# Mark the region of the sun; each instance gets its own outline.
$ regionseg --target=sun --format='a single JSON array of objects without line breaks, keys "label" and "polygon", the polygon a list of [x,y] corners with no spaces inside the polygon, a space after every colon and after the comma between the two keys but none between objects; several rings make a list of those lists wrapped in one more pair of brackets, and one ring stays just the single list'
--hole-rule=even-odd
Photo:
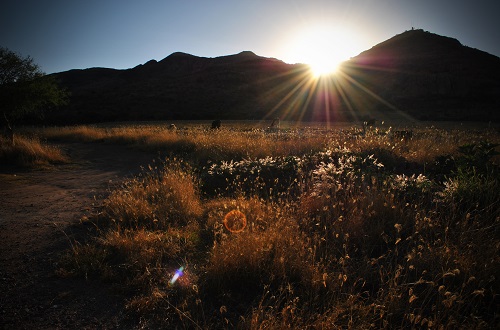
[{"label": "sun", "polygon": [[312,73],[316,77],[335,73],[342,62],[351,59],[349,58],[358,54],[356,52],[359,47],[356,39],[352,33],[346,29],[332,26],[322,25],[308,27],[302,30],[295,36],[291,40],[288,52],[290,58],[289,62],[300,63],[304,63],[310,66]]}]

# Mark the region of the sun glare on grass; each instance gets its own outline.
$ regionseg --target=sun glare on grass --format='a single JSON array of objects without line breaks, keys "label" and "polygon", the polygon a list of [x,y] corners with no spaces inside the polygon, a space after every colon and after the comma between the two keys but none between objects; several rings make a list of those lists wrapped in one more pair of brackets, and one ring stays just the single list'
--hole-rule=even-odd
[{"label": "sun glare on grass", "polygon": [[348,30],[341,28],[329,26],[317,25],[319,26],[309,27],[300,32],[297,36],[293,37],[289,51],[292,62],[309,64],[312,74],[316,77],[332,74],[336,72],[340,64],[345,61],[356,55],[358,46],[356,39]]}]

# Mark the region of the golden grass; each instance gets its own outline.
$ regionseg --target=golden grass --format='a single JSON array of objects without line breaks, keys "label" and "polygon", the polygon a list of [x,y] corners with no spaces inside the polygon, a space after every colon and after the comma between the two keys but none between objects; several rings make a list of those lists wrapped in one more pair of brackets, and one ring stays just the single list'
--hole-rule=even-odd
[{"label": "golden grass", "polygon": [[151,127],[111,127],[105,128],[86,126],[77,126],[73,127],[47,128],[37,132],[42,136],[50,140],[78,141],[83,142],[106,142],[133,145],[140,149],[152,151],[161,151],[165,153],[184,154],[190,154],[201,162],[208,160],[218,161],[228,159],[240,159],[245,157],[254,158],[264,157],[270,155],[274,156],[299,155],[320,150],[325,146],[328,140],[328,136],[315,135],[300,139],[275,133],[268,134],[263,131],[242,131],[227,129],[213,131],[197,127],[187,130],[172,130],[155,126]]},{"label": "golden grass", "polygon": [[19,167],[36,167],[45,166],[53,164],[61,164],[69,161],[68,157],[56,146],[43,143],[37,138],[27,137],[20,135],[16,135],[14,146],[5,138],[0,136],[0,160],[2,164]]},{"label": "golden grass", "polygon": [[[105,142],[134,144],[141,148],[161,149],[166,154],[181,156],[195,167],[173,158],[164,164],[148,168],[144,173],[112,191],[100,213],[93,220],[102,230],[88,245],[78,245],[69,253],[65,268],[67,273],[98,276],[121,286],[133,297],[127,303],[128,310],[152,327],[271,329],[280,328],[304,329],[373,328],[493,328],[500,322],[498,296],[500,197],[498,168],[493,157],[483,168],[475,166],[482,155],[461,155],[458,146],[486,140],[496,144],[500,141],[497,133],[420,129],[407,141],[394,139],[388,132],[368,131],[365,136],[355,136],[356,130],[330,131],[309,135],[297,131],[281,134],[266,134],[260,131],[206,131],[199,129],[176,132],[140,127],[127,129],[96,129],[106,133]],[[284,189],[276,194],[267,191],[242,189],[252,182],[242,182],[248,178],[269,182],[268,173],[299,178],[300,189],[291,190],[276,184],[267,188]],[[223,195],[201,193],[211,190],[200,181],[217,173],[208,173],[211,164],[227,167],[218,182],[225,182],[228,189]],[[236,209],[247,217],[247,225],[242,232],[231,232],[223,225],[225,214]],[[254,169],[256,162],[238,163],[238,171],[229,161],[270,156]],[[169,282],[181,265],[186,270],[175,284]],[[291,167],[285,155],[299,158],[298,167]],[[374,158],[386,165],[380,168]]]},{"label": "golden grass", "polygon": [[193,175],[179,167],[182,165],[172,163],[172,167],[166,166],[160,169],[150,167],[148,172],[144,172],[142,176],[133,179],[125,183],[122,189],[114,190],[106,201],[104,207],[104,212],[109,219],[122,227],[138,229],[139,228],[162,229],[174,226],[186,225],[193,222],[197,222],[203,211],[201,205],[196,184]]},{"label": "golden grass", "polygon": [[93,142],[101,140],[108,136],[107,131],[98,129],[88,126],[75,126],[73,127],[57,127],[45,128],[41,130],[41,135],[48,139],[52,140],[56,140],[76,142]]},{"label": "golden grass", "polygon": [[413,138],[407,140],[393,138],[392,132],[397,128],[387,127],[367,130],[366,134],[361,135],[361,130],[356,128],[338,129],[316,129],[309,131],[305,128],[288,129],[272,133],[256,129],[238,129],[239,125],[218,130],[210,130],[200,126],[188,126],[184,129],[171,130],[166,127],[157,125],[129,125],[108,127],[86,126],[63,127],[39,129],[36,133],[46,139],[81,142],[105,142],[132,145],[139,149],[185,156],[202,164],[208,160],[217,161],[233,159],[274,157],[281,156],[298,156],[319,151],[327,147],[345,147],[357,153],[381,150],[399,157],[410,163],[431,164],[440,155],[457,155],[457,145],[477,143],[482,139],[495,143],[500,142],[498,135],[494,130],[475,131],[461,130],[448,130],[432,128],[420,128],[410,129],[413,133]]}]

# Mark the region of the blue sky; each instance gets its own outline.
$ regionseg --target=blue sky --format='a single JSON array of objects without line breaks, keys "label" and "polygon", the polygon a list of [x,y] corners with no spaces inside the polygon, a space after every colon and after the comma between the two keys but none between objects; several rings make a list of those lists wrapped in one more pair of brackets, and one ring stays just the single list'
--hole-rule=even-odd
[{"label": "blue sky", "polygon": [[[298,49],[308,47],[296,42],[303,31],[318,26],[340,31],[347,36],[341,44],[335,44],[332,51],[349,52],[349,56],[354,56],[380,42],[414,27],[458,39],[462,44],[500,56],[500,1],[496,0],[337,0],[292,0],[288,1],[268,0],[241,1],[237,0],[144,0],[140,1],[112,0],[3,0],[0,5],[0,45],[23,55],[33,57],[45,73],[93,67],[105,67],[123,69],[130,68],[152,59],[161,60],[173,52],[180,51],[199,56],[212,57],[235,54],[245,50],[250,50],[261,56],[274,57],[289,62],[307,62],[307,58],[298,57]],[[329,38],[327,32],[322,40]],[[324,42],[333,44],[330,40]]]}]

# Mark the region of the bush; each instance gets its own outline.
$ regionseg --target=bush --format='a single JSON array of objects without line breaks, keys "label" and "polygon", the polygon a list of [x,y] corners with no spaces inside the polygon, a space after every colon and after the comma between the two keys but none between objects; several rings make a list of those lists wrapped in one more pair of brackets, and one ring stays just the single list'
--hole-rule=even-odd
[{"label": "bush", "polygon": [[227,235],[215,245],[210,255],[201,284],[207,295],[227,306],[231,311],[245,314],[249,311],[249,307],[255,305],[260,298],[265,292],[265,287],[275,289],[288,285],[300,296],[312,296],[321,289],[323,274],[314,261],[314,255],[310,240],[293,221],[282,218],[262,230],[248,230],[242,233]]},{"label": "bush", "polygon": [[203,177],[203,189],[206,194],[210,196],[234,196],[238,194],[244,194],[249,196],[256,195],[268,198],[270,197],[297,195],[302,179],[302,175],[300,158],[296,157],[268,157],[261,159],[224,162],[212,164]]},{"label": "bush", "polygon": [[16,142],[13,146],[10,141],[1,136],[0,137],[0,161],[3,165],[27,168],[37,167],[55,164],[61,164],[69,162],[69,160],[58,147],[44,144],[38,139],[25,137],[18,135],[16,138]]},{"label": "bush", "polygon": [[[148,327],[221,328],[259,329],[264,328],[457,328],[494,328],[498,323],[499,222],[499,179],[491,144],[476,144],[473,134],[458,134],[434,130],[415,134],[411,141],[391,141],[383,132],[373,131],[361,139],[341,141],[342,134],[331,134],[331,149],[317,146],[306,152],[279,155],[270,153],[284,147],[267,144],[262,152],[254,143],[245,151],[248,134],[222,130],[209,136],[199,132],[186,134],[186,141],[193,141],[190,151],[181,151],[194,165],[202,165],[194,172],[183,162],[174,160],[150,169],[111,192],[98,219],[104,218],[111,227],[102,229],[95,241],[74,247],[72,270],[85,276],[98,276],[131,289],[132,296],[127,305],[130,311],[149,322]],[[245,215],[246,227],[237,232],[223,225],[225,217],[232,210]],[[169,283],[176,269],[185,266],[184,273],[175,284]],[[274,144],[293,141],[293,137],[276,134]],[[222,147],[221,140],[238,135],[227,150]],[[456,146],[473,143],[477,146],[459,150]],[[427,164],[436,160],[443,161],[437,165]],[[209,153],[210,148],[215,148],[215,156]],[[487,157],[487,164],[479,165]]]},{"label": "bush", "polygon": [[198,190],[195,178],[188,168],[182,163],[175,160],[159,168],[149,167],[149,171],[144,171],[141,176],[125,182],[122,188],[114,190],[105,201],[104,216],[121,227],[130,228],[164,229],[172,226],[182,226],[192,222],[197,222],[203,211],[198,194]]}]

